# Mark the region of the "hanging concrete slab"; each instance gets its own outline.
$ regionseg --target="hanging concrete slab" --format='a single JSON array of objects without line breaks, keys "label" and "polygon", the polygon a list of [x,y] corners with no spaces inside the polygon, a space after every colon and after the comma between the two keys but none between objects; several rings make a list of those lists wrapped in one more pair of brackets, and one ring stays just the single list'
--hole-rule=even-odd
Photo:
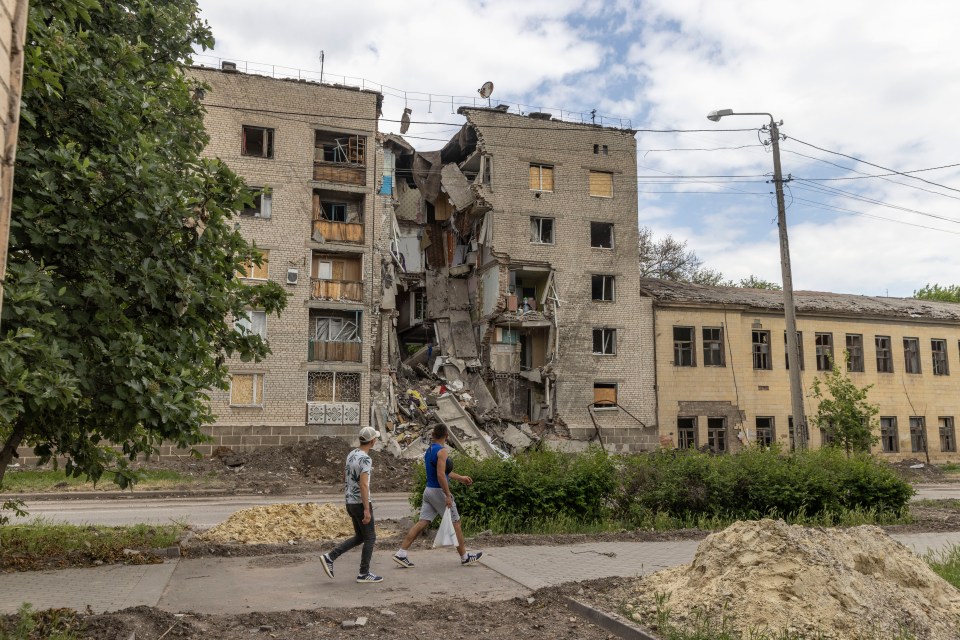
[{"label": "hanging concrete slab", "polygon": [[469,182],[458,166],[455,164],[451,163],[443,166],[441,170],[441,184],[443,189],[450,199],[457,211],[462,211],[474,204],[475,198]]},{"label": "hanging concrete slab", "polygon": [[448,428],[452,436],[456,436],[456,443],[469,455],[477,459],[484,459],[496,455],[494,450],[481,431],[453,395],[445,395],[437,399],[437,416]]}]

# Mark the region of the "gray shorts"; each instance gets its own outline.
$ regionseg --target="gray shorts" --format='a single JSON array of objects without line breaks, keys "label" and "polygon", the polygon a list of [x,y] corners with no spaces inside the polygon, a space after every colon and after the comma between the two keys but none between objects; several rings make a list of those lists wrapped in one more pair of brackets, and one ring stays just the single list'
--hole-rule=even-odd
[{"label": "gray shorts", "polygon": [[[420,513],[420,519],[432,521],[437,516],[442,516],[446,508],[446,500],[443,490],[439,488],[425,487],[423,494],[422,506]],[[455,522],[461,520],[454,499],[451,509],[452,520]]]}]

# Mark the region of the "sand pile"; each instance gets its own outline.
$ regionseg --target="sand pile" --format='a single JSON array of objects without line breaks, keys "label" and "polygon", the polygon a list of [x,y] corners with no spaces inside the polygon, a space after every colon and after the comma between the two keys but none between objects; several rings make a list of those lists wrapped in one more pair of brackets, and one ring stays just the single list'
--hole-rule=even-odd
[{"label": "sand pile", "polygon": [[248,508],[237,511],[222,523],[197,536],[201,539],[212,542],[274,543],[304,540],[325,540],[352,536],[355,531],[343,505],[303,503],[299,504],[278,504]]},{"label": "sand pile", "polygon": [[765,520],[737,523],[703,540],[692,564],[658,572],[639,580],[626,600],[636,619],[655,619],[655,593],[670,593],[667,605],[675,624],[694,617],[696,608],[717,620],[726,615],[734,629],[773,632],[787,630],[810,637],[850,640],[899,637],[904,630],[926,640],[956,640],[960,635],[960,592],[938,576],[912,551],[888,537],[879,527],[866,526],[843,530],[827,530],[790,526],[781,521]]}]

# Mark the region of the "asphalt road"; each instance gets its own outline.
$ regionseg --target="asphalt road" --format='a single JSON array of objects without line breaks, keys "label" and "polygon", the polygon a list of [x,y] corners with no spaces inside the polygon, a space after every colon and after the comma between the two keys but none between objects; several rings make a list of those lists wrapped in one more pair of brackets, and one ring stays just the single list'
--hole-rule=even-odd
[{"label": "asphalt road", "polygon": [[[324,494],[320,495],[277,496],[240,496],[153,498],[87,499],[27,501],[28,518],[15,520],[14,522],[28,522],[40,518],[52,522],[76,524],[126,525],[138,523],[159,524],[182,522],[198,527],[211,527],[224,521],[237,510],[260,505],[310,502],[343,504],[343,495]],[[397,519],[410,516],[412,511],[407,494],[390,494],[379,496],[374,494],[374,514],[377,519]]]}]

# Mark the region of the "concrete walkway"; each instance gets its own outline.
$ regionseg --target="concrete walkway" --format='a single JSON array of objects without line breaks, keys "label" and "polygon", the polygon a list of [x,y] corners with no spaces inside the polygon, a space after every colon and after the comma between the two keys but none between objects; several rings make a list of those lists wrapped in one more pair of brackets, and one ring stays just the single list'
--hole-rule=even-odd
[{"label": "concrete walkway", "polygon": [[[136,605],[151,605],[172,612],[235,613],[333,607],[357,607],[369,604],[370,591],[375,591],[378,607],[410,602],[425,602],[453,593],[472,600],[501,600],[524,595],[541,587],[573,581],[612,576],[638,576],[692,561],[698,541],[668,542],[604,542],[554,546],[510,546],[484,549],[483,563],[463,568],[454,550],[441,549],[411,553],[416,569],[401,569],[392,562],[389,552],[376,550],[371,570],[385,577],[381,584],[364,585],[354,582],[360,553],[354,550],[338,560],[333,581],[322,572],[317,553],[234,558],[175,559],[158,565],[106,567],[0,574],[0,613],[12,613],[25,601],[37,608],[63,607],[100,612],[113,611]],[[892,537],[921,554],[960,544],[960,532],[940,534],[897,535]]]}]

